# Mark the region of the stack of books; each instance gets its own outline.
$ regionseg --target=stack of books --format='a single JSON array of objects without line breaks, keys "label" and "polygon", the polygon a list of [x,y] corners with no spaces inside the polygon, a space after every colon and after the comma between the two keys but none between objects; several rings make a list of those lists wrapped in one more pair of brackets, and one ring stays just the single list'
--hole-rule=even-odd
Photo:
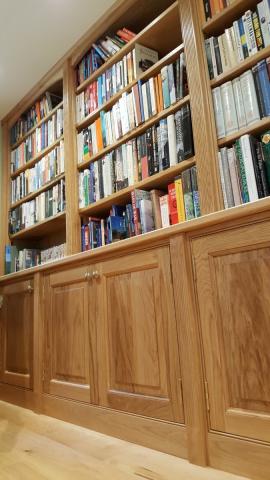
[{"label": "stack of books", "polygon": [[11,146],[17,142],[31,129],[44,118],[62,101],[62,97],[53,93],[47,91],[42,98],[35,103],[30,109],[21,116],[13,126],[10,131],[10,140]]},{"label": "stack of books", "polygon": [[[158,61],[158,52],[138,44],[135,44],[134,50],[100,76],[97,80],[91,83],[84,91],[77,95],[76,100],[76,116],[78,123],[85,118],[85,117],[99,108],[114,95],[135,80],[144,70]],[[154,86],[152,85],[153,79],[151,79],[149,87],[162,90],[161,85],[163,79],[165,84],[164,88],[168,86],[172,92],[172,102],[169,97],[167,88],[165,89],[166,101],[172,103],[182,97],[187,94],[187,81],[184,52],[182,52],[177,60],[171,64],[163,68],[161,72],[154,81]],[[160,103],[165,106],[163,100]],[[173,96],[175,94],[175,101]]]},{"label": "stack of books", "polygon": [[57,214],[65,210],[65,180],[61,179],[56,185],[34,198],[34,199],[24,203],[10,211],[9,218],[9,233],[14,234],[37,223]]},{"label": "stack of books", "polygon": [[114,150],[103,157],[89,164],[90,167],[79,173],[79,190],[80,208],[97,201],[137,182],[177,164],[182,161],[187,159],[194,155],[192,128],[190,110],[188,102],[180,110],[164,119],[157,124],[148,129],[144,134],[133,139]]},{"label": "stack of books", "polygon": [[218,13],[222,12],[225,8],[234,3],[235,0],[203,0],[205,13],[206,19],[207,20],[211,19],[212,17]]},{"label": "stack of books", "polygon": [[77,67],[77,84],[80,85],[107,60],[116,53],[131,40],[137,35],[125,27],[120,29],[115,33],[106,35],[106,37],[96,41],[87,53],[80,62]]},{"label": "stack of books", "polygon": [[262,118],[270,115],[270,66],[269,62],[270,58],[266,60],[262,60],[250,70],[248,70],[238,77],[231,81],[226,82],[219,87],[214,88],[212,92],[218,138],[222,138],[235,132],[242,128],[250,125],[258,121]]},{"label": "stack of books", "polygon": [[154,190],[148,191],[136,189],[131,192],[132,202],[124,206],[114,205],[111,208],[109,217],[105,219],[93,217],[89,217],[87,223],[83,223],[81,231],[82,243],[82,249],[83,251],[99,247],[123,239],[128,238],[155,230],[161,228],[176,224],[183,221],[192,219],[200,216],[200,205],[197,181],[196,166],[184,171],[173,183],[169,184],[167,192],[160,190]]},{"label": "stack of books", "polygon": [[16,246],[6,245],[5,250],[5,274],[9,274],[25,269],[40,265],[45,263],[63,258],[66,254],[66,244],[62,244],[43,250],[38,249],[40,248],[26,248],[18,250]]},{"label": "stack of books", "polygon": [[78,163],[88,160],[92,156],[96,154],[107,146],[111,145],[138,126],[153,116],[172,105],[187,94],[187,85],[184,73],[184,68],[177,73],[172,64],[165,67],[161,70],[161,74],[143,83],[140,81],[132,87],[131,93],[124,92],[118,102],[114,104],[111,110],[106,111],[101,111],[99,118],[88,127],[80,132],[77,137]]},{"label": "stack of books", "polygon": [[225,209],[234,206],[268,196],[270,193],[270,130],[261,135],[259,139],[249,135],[244,135],[237,140],[234,145],[230,148],[225,147],[220,150],[218,155],[220,175]]},{"label": "stack of books", "polygon": [[59,145],[32,167],[21,173],[15,179],[11,180],[11,204],[12,204],[22,199],[27,195],[37,190],[45,185],[59,175],[64,172],[65,167],[64,164],[64,143],[62,139]]},{"label": "stack of books", "polygon": [[210,78],[211,80],[227,70],[236,66],[246,58],[255,54],[260,50],[270,45],[270,5],[268,0],[264,0],[258,3],[257,8],[253,11],[249,10],[241,17],[233,22],[233,25],[225,30],[223,34],[217,37],[212,37],[205,40],[205,46]]},{"label": "stack of books", "polygon": [[53,116],[48,120],[41,124],[41,126],[36,128],[34,132],[30,135],[16,148],[11,151],[11,173],[14,173],[18,169],[23,166],[29,161],[33,158],[44,149],[46,148],[56,141],[63,133],[63,109],[61,106]]}]

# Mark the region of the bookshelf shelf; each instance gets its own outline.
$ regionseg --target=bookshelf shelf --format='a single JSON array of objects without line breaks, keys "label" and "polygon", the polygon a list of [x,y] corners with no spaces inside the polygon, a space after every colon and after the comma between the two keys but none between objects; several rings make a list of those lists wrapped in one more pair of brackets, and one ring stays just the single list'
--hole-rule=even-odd
[{"label": "bookshelf shelf", "polygon": [[169,23],[171,31],[175,31],[179,30],[180,34],[180,28],[178,10],[178,1],[176,1],[146,27],[142,30],[128,43],[118,52],[110,58],[98,69],[76,88],[76,92],[77,94],[81,92],[91,83],[115,63],[122,59],[122,58],[134,48],[135,43],[143,43],[146,47],[159,49],[157,44],[159,36],[160,48],[163,49],[167,46],[167,50],[173,50],[173,45],[171,42],[168,46],[163,42],[168,42],[168,38],[162,38],[161,26],[163,21],[167,27]]},{"label": "bookshelf shelf", "polygon": [[41,120],[33,127],[19,140],[14,144],[13,143],[10,147],[12,151],[13,150],[16,148],[28,137],[38,128],[44,123],[50,119],[53,115],[59,108],[63,107],[63,102],[60,102],[55,108],[51,110],[49,114]]},{"label": "bookshelf shelf", "polygon": [[26,202],[31,200],[37,196],[41,193],[52,187],[65,177],[65,174],[63,173],[60,175],[59,175],[52,180],[43,185],[42,187],[30,193],[21,199],[14,203],[10,205],[10,209],[13,209]]},{"label": "bookshelf shelf", "polygon": [[77,165],[78,170],[82,170],[89,165],[90,162],[93,162],[119,146],[133,138],[138,136],[143,133],[150,127],[156,123],[160,120],[175,112],[184,105],[190,101],[190,95],[185,96],[185,97],[161,112],[152,117],[145,122],[140,125],[127,134],[122,137],[116,142],[114,144],[110,145],[103,149],[101,151],[94,155],[88,160]]},{"label": "bookshelf shelf", "polygon": [[136,79],[120,91],[113,96],[106,102],[101,106],[82,120],[76,124],[77,130],[81,130],[86,127],[96,119],[99,115],[102,110],[107,110],[111,108],[119,99],[123,93],[131,91],[132,87],[140,80],[146,80],[155,75],[160,71],[162,67],[168,64],[173,62],[177,57],[184,49],[184,45],[182,43],[166,55]]},{"label": "bookshelf shelf", "polygon": [[32,167],[44,156],[47,154],[57,146],[64,138],[63,134],[62,136],[57,139],[57,140],[47,147],[40,152],[34,157],[30,160],[24,165],[11,174],[10,176],[12,179],[17,177],[19,174]]},{"label": "bookshelf shelf", "polygon": [[203,33],[208,36],[215,35],[221,33],[226,28],[232,24],[234,20],[243,14],[247,10],[254,7],[258,2],[255,0],[235,0],[232,4],[227,7],[221,12],[217,14],[211,19],[205,22],[202,27]]},{"label": "bookshelf shelf", "polygon": [[132,190],[137,189],[144,189],[148,190],[154,188],[165,188],[167,184],[171,181],[184,170],[193,166],[197,162],[195,157],[185,160],[180,163],[165,170],[140,181],[135,183],[134,185],[128,187],[100,200],[85,207],[80,209],[79,211],[81,215],[96,215],[106,214],[110,208],[111,204],[118,203],[124,204],[128,201],[130,201],[130,197]]},{"label": "bookshelf shelf", "polygon": [[247,58],[235,67],[223,73],[214,79],[210,80],[210,84],[212,88],[216,87],[227,81],[231,80],[241,75],[245,71],[252,68],[256,64],[260,61],[270,56],[270,46],[268,46],[263,49],[252,56]]},{"label": "bookshelf shelf", "polygon": [[227,145],[231,144],[236,140],[243,135],[248,134],[256,135],[257,134],[269,128],[270,128],[270,117],[266,117],[255,123],[251,125],[241,129],[234,133],[230,135],[218,140],[218,147],[223,147]]},{"label": "bookshelf shelf", "polygon": [[55,215],[44,220],[28,228],[26,228],[16,233],[9,236],[11,241],[19,239],[33,239],[42,237],[51,233],[56,232],[65,227],[65,222],[66,212],[60,212],[59,214]]}]

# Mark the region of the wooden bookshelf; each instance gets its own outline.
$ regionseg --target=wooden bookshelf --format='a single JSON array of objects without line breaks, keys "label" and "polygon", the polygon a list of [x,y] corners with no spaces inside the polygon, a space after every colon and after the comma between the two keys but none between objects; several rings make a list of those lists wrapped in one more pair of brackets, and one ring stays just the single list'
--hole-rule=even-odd
[{"label": "wooden bookshelf", "polygon": [[50,111],[48,115],[47,115],[42,119],[33,127],[29,130],[28,129],[27,133],[23,136],[15,143],[10,146],[11,150],[13,150],[15,149],[25,140],[38,128],[44,123],[48,121],[57,111],[59,108],[63,107],[63,102],[60,102],[59,104]]},{"label": "wooden bookshelf", "polygon": [[33,192],[30,193],[19,200],[15,202],[10,204],[10,209],[13,209],[24,203],[29,201],[33,199],[39,195],[41,193],[49,189],[55,185],[62,179],[66,176],[62,173],[54,178],[50,181],[46,183],[41,187]]},{"label": "wooden bookshelf", "polygon": [[208,36],[217,35],[224,31],[224,29],[232,25],[233,21],[241,16],[246,11],[253,8],[257,5],[258,1],[256,0],[234,0],[234,2],[219,13],[215,15],[210,19],[203,24],[202,29],[203,33]]},{"label": "wooden bookshelf", "polygon": [[248,134],[255,135],[261,133],[262,133],[269,128],[270,128],[270,117],[266,117],[244,128],[240,129],[236,132],[230,135],[225,137],[218,140],[218,146],[221,147],[232,144],[236,140],[243,135]]},{"label": "wooden bookshelf", "polygon": [[108,110],[118,101],[122,94],[126,92],[130,92],[133,86],[140,80],[148,80],[152,76],[154,76],[158,74],[163,66],[167,65],[175,61],[178,56],[184,49],[183,43],[181,44],[162,58],[146,71],[143,73],[136,79],[124,88],[122,89],[114,95],[106,102],[97,109],[89,114],[84,119],[79,122],[77,122],[76,127],[79,131],[86,127],[93,122],[99,115],[102,110]]},{"label": "wooden bookshelf", "polygon": [[169,115],[174,113],[184,105],[189,102],[190,98],[188,95],[181,99],[177,102],[166,109],[155,115],[122,137],[116,142],[106,147],[86,161],[78,164],[78,169],[82,170],[91,163],[95,161],[124,143],[142,134],[149,128],[153,125]]},{"label": "wooden bookshelf", "polygon": [[249,69],[250,69],[260,61],[270,56],[270,47],[269,45],[252,56],[248,57],[233,68],[228,70],[224,72],[214,79],[210,80],[210,84],[212,88],[216,87],[227,81],[231,80],[239,76],[244,72]]},{"label": "wooden bookshelf", "polygon": [[46,218],[46,219],[20,231],[10,235],[10,240],[13,241],[19,239],[27,240],[32,239],[37,239],[46,235],[57,232],[65,227],[65,220],[66,212],[61,212],[56,215]]},{"label": "wooden bookshelf", "polygon": [[46,148],[42,150],[30,160],[23,165],[10,175],[12,179],[18,176],[19,174],[32,167],[43,157],[46,155],[57,146],[61,143],[60,142],[64,139],[63,135],[60,137],[47,147]]},{"label": "wooden bookshelf", "polygon": [[[155,19],[146,27],[140,32],[118,52],[107,60],[106,62],[75,89],[77,94],[84,90],[87,86],[95,80],[114,64],[120,60],[134,48],[135,43],[140,43],[150,48],[153,48],[161,52],[165,51],[165,54],[175,48],[174,39],[170,40],[167,35],[164,38],[164,34],[167,30],[169,24],[171,31],[179,31],[180,36],[180,27],[178,11],[178,2],[176,1],[164,12]],[[164,24],[164,29],[162,28]]]},{"label": "wooden bookshelf", "polygon": [[149,190],[155,188],[166,188],[167,185],[174,180],[175,176],[179,175],[182,171],[195,165],[196,161],[195,157],[185,160],[178,164],[158,173],[148,177],[138,182],[134,183],[134,185],[130,186],[85,207],[80,209],[80,215],[106,215],[112,204],[123,204],[131,202],[131,192],[135,189],[142,189]]}]

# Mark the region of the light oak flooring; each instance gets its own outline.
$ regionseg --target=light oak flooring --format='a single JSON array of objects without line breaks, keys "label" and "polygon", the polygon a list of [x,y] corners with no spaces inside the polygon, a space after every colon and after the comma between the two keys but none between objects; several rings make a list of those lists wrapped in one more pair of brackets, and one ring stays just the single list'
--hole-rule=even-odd
[{"label": "light oak flooring", "polygon": [[206,468],[197,467],[184,460],[129,443],[48,417],[2,402],[0,402],[0,480],[128,480],[241,480],[241,477]]}]

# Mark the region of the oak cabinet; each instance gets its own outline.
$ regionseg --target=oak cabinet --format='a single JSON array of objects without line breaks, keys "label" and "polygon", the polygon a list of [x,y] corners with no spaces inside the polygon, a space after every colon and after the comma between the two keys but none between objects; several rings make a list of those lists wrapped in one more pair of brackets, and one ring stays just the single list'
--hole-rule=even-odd
[{"label": "oak cabinet", "polygon": [[270,326],[270,222],[264,222],[209,235],[193,240],[193,250],[197,283],[197,290],[206,374],[206,379],[209,397],[209,421],[211,429],[270,442],[270,350],[269,346]]},{"label": "oak cabinet", "polygon": [[88,268],[84,266],[53,273],[45,279],[45,294],[44,351],[44,391],[54,395],[81,401],[95,403],[96,382],[94,372],[96,364],[95,347],[95,324],[94,320],[95,310],[95,303],[94,286],[90,285]]},{"label": "oak cabinet", "polygon": [[178,342],[177,338],[172,284],[170,266],[170,254],[168,246],[127,255],[120,258],[105,261],[97,265],[98,302],[97,306],[99,385],[99,401],[100,405],[128,412],[170,421],[183,422],[184,417],[181,393],[181,379]]},{"label": "oak cabinet", "polygon": [[0,311],[1,331],[1,381],[8,384],[25,388],[32,389],[33,365],[33,291],[33,279],[22,281],[5,285],[1,290],[1,307]]}]

